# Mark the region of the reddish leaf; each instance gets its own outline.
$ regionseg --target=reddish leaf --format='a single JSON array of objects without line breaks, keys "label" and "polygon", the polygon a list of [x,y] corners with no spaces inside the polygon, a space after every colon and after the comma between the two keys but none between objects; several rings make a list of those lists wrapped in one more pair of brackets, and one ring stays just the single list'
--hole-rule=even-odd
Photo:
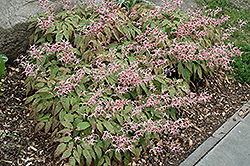
[{"label": "reddish leaf", "polygon": [[36,125],[35,129],[35,133],[39,131],[44,127],[45,123],[44,122],[40,122]]}]

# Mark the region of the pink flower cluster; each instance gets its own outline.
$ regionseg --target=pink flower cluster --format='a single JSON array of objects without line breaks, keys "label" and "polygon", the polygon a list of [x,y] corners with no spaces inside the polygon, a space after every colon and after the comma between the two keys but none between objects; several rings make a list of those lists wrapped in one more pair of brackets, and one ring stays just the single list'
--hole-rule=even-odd
[{"label": "pink flower cluster", "polygon": [[[77,69],[77,65],[80,61],[80,59],[76,57],[75,52],[74,54],[73,47],[67,42],[59,42],[55,44],[51,44],[45,43],[45,44],[38,47],[34,45],[30,47],[30,51],[28,52],[29,54],[30,59],[29,61],[26,56],[21,56],[19,60],[18,58],[17,61],[21,63],[19,64],[26,69],[24,71],[27,76],[30,76],[39,79],[42,77],[44,77],[48,76],[51,71],[50,69],[44,70],[42,64],[47,60],[55,59],[55,57],[57,57],[59,62],[61,62],[61,65],[64,66],[70,65],[74,67],[74,69]],[[37,63],[33,63],[34,61]]]}]

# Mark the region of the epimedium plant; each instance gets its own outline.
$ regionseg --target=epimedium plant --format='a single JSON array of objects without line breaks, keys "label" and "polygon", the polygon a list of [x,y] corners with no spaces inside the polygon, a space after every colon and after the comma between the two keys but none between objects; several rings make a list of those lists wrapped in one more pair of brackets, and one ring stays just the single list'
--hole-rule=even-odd
[{"label": "epimedium plant", "polygon": [[[176,109],[202,101],[206,101],[210,96],[203,94],[199,96],[189,91],[189,82],[197,77],[202,78],[203,74],[208,74],[220,68],[229,69],[230,57],[241,54],[238,48],[230,44],[225,45],[223,41],[228,36],[216,27],[229,18],[215,19],[191,11],[189,15],[184,14],[176,7],[182,2],[177,0],[165,3],[163,7],[148,7],[147,5],[134,3],[129,6],[129,10],[124,10],[114,2],[108,1],[98,6],[94,4],[83,4],[82,6],[70,8],[68,5],[70,1],[61,1],[65,4],[64,11],[56,14],[50,10],[54,5],[46,6],[46,0],[41,0],[42,7],[50,9],[36,18],[30,18],[33,22],[30,26],[33,33],[30,41],[37,44],[31,47],[28,56],[21,56],[18,60],[24,68],[27,76],[27,94],[30,89],[37,89],[36,93],[28,98],[26,103],[30,103],[31,116],[37,123],[35,131],[44,130],[45,134],[51,131],[53,140],[59,143],[55,152],[55,157],[61,156],[61,160],[67,159],[71,165],[127,165],[133,157],[138,158],[142,150],[161,151],[161,144],[154,144],[160,133],[167,132],[174,134],[191,125],[182,119],[176,119],[175,114]],[[174,77],[165,68],[169,66],[175,66],[179,76]],[[169,148],[175,151],[182,150],[177,146],[169,144]]]}]

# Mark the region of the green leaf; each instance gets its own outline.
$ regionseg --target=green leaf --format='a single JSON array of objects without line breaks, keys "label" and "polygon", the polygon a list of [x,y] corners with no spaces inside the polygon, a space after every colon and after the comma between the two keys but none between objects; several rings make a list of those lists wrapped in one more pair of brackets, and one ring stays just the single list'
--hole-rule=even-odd
[{"label": "green leaf", "polygon": [[162,79],[160,75],[156,75],[155,78],[156,80],[163,84],[166,84],[165,80],[163,78]]},{"label": "green leaf", "polygon": [[2,54],[0,54],[0,56],[6,64],[7,60],[8,62],[8,57],[6,55]]},{"label": "green leaf", "polygon": [[113,127],[109,121],[104,121],[103,124],[107,130],[114,134],[115,132],[114,128]]},{"label": "green leaf", "polygon": [[111,166],[111,161],[109,157],[108,156],[104,156],[106,163],[110,166]]},{"label": "green leaf", "polygon": [[107,40],[111,40],[110,39],[112,35],[112,34],[109,28],[105,27],[104,30],[104,31],[106,34],[107,36],[108,34],[109,39]]},{"label": "green leaf", "polygon": [[41,111],[44,107],[45,106],[44,103],[41,103],[37,106],[36,111],[37,112]]},{"label": "green leaf", "polygon": [[[55,29],[55,26],[52,26],[48,29],[47,29],[44,35],[51,34]],[[48,35],[48,36],[49,36],[50,35]]]},{"label": "green leaf", "polygon": [[104,162],[105,160],[103,156],[99,161],[97,165],[97,166],[101,166]]},{"label": "green leaf", "polygon": [[35,133],[42,129],[44,127],[45,123],[44,122],[40,122],[36,125],[35,129]]},{"label": "green leaf", "polygon": [[33,100],[39,95],[35,94],[31,96],[25,101],[25,104],[27,104],[31,102]]},{"label": "green leaf", "polygon": [[61,159],[62,160],[69,157],[71,154],[71,150],[69,149],[65,151],[62,156]]},{"label": "green leaf", "polygon": [[170,20],[164,19],[166,20],[162,21],[161,26],[163,27],[169,24],[172,24]]},{"label": "green leaf", "polygon": [[61,42],[63,37],[63,34],[61,33],[57,33],[56,36],[56,42]]},{"label": "green leaf", "polygon": [[179,63],[178,64],[178,72],[179,76],[181,76],[183,71],[183,66],[181,62]]},{"label": "green leaf", "polygon": [[149,95],[148,89],[146,87],[145,83],[141,83],[140,85],[146,94]]},{"label": "green leaf", "polygon": [[142,33],[141,30],[136,27],[132,25],[132,27],[137,33],[139,35]]},{"label": "green leaf", "polygon": [[63,98],[61,99],[62,103],[62,104],[65,109],[65,110],[69,110],[70,104],[69,103],[69,99],[67,98]]},{"label": "green leaf", "polygon": [[66,121],[73,122],[74,116],[71,114],[65,114],[64,117],[65,122]]},{"label": "green leaf", "polygon": [[78,152],[74,149],[73,151],[73,155],[77,162],[80,164],[80,156]]},{"label": "green leaf", "polygon": [[41,38],[38,40],[37,40],[35,44],[41,43],[45,42],[45,38],[43,37]]},{"label": "green leaf", "polygon": [[119,24],[115,24],[115,25],[118,30],[118,31],[124,35],[126,34],[122,31],[120,24],[119,26]]},{"label": "green leaf", "polygon": [[39,121],[48,121],[50,117],[51,114],[47,114],[42,117],[37,120]]},{"label": "green leaf", "polygon": [[60,139],[55,140],[55,142],[68,142],[73,139],[69,136],[65,136],[67,137],[58,138]]},{"label": "green leaf", "polygon": [[87,129],[87,128],[91,126],[90,123],[86,122],[82,122],[77,125],[77,129],[78,131]]},{"label": "green leaf", "polygon": [[66,113],[66,111],[65,110],[61,110],[59,114],[59,119],[60,121],[64,121],[64,116]]},{"label": "green leaf", "polygon": [[72,150],[74,145],[74,142],[69,142],[68,146],[69,147],[67,148]]},{"label": "green leaf", "polygon": [[147,146],[144,138],[141,138],[140,140],[140,144],[141,144],[144,151],[146,151],[146,146]]},{"label": "green leaf", "polygon": [[142,93],[142,91],[140,85],[137,85],[136,88],[136,92],[137,96],[141,95]]},{"label": "green leaf", "polygon": [[193,72],[192,69],[192,63],[191,62],[187,62],[183,64],[186,66],[184,67],[188,68],[191,73]]},{"label": "green leaf", "polygon": [[35,88],[42,88],[45,84],[41,82],[36,84],[35,83]]},{"label": "green leaf", "polygon": [[127,166],[129,164],[129,160],[126,158],[125,157],[124,162],[125,166]]},{"label": "green leaf", "polygon": [[185,67],[184,69],[183,67],[182,76],[186,82],[187,80],[188,84],[190,82],[191,72]]},{"label": "green leaf", "polygon": [[123,125],[123,118],[117,114],[116,113],[116,117],[120,125]]},{"label": "green leaf", "polygon": [[118,161],[121,162],[122,162],[122,157],[120,153],[119,152],[115,152],[115,156]]},{"label": "green leaf", "polygon": [[88,150],[84,149],[86,150],[83,150],[83,155],[86,159],[87,163],[88,166],[90,165],[92,161],[92,157]]},{"label": "green leaf", "polygon": [[140,148],[135,148],[134,152],[135,158],[136,161],[139,157],[141,153],[142,149]]},{"label": "green leaf", "polygon": [[45,133],[47,134],[51,127],[52,123],[52,118],[51,118],[46,122],[45,129]]},{"label": "green leaf", "polygon": [[66,148],[66,144],[64,143],[60,143],[57,147],[57,148],[54,154],[55,157],[59,156],[63,151],[64,153],[64,151]]},{"label": "green leaf", "polygon": [[102,155],[102,151],[100,147],[97,145],[95,145],[94,148],[95,153],[96,153],[98,158],[100,159]]},{"label": "green leaf", "polygon": [[99,121],[98,122],[96,125],[97,125],[97,129],[102,133],[104,130],[102,123]]},{"label": "green leaf", "polygon": [[200,66],[198,66],[197,71],[198,74],[201,79],[202,77],[202,70]]},{"label": "green leaf", "polygon": [[118,42],[120,42],[119,34],[118,33],[116,29],[113,29],[113,33]]},{"label": "green leaf", "polygon": [[46,87],[39,89],[36,93],[49,92],[53,89],[52,88]]},{"label": "green leaf", "polygon": [[167,111],[168,116],[169,114],[171,118],[175,121],[177,120],[176,116],[175,109],[176,108],[172,107]]},{"label": "green leaf", "polygon": [[47,35],[47,40],[50,44],[51,43],[53,42],[53,38],[51,37],[54,35]]},{"label": "green leaf", "polygon": [[[52,129],[50,130],[54,131],[57,126],[59,125],[59,121],[54,117],[53,116],[52,123]],[[58,128],[57,127],[57,129],[58,129]]]},{"label": "green leaf", "polygon": [[94,151],[92,150],[89,151],[94,161],[96,161],[96,155]]},{"label": "green leaf", "polygon": [[76,164],[76,162],[73,156],[72,155],[69,159],[70,166],[75,166]]}]

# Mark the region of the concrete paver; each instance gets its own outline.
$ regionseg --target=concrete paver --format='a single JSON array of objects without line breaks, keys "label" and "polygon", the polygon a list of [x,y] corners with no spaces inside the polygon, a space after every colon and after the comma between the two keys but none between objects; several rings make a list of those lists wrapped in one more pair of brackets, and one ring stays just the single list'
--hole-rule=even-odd
[{"label": "concrete paver", "polygon": [[238,116],[240,111],[245,111],[250,108],[250,101],[244,105],[224,124],[209,138],[199,147],[184,161],[179,166],[194,166],[192,165],[199,166],[250,166],[250,113],[245,117]]},{"label": "concrete paver", "polygon": [[214,166],[218,165],[223,166],[249,166],[250,164],[250,124],[243,123],[239,123],[233,130],[208,153],[204,158],[200,160],[196,166]]}]

